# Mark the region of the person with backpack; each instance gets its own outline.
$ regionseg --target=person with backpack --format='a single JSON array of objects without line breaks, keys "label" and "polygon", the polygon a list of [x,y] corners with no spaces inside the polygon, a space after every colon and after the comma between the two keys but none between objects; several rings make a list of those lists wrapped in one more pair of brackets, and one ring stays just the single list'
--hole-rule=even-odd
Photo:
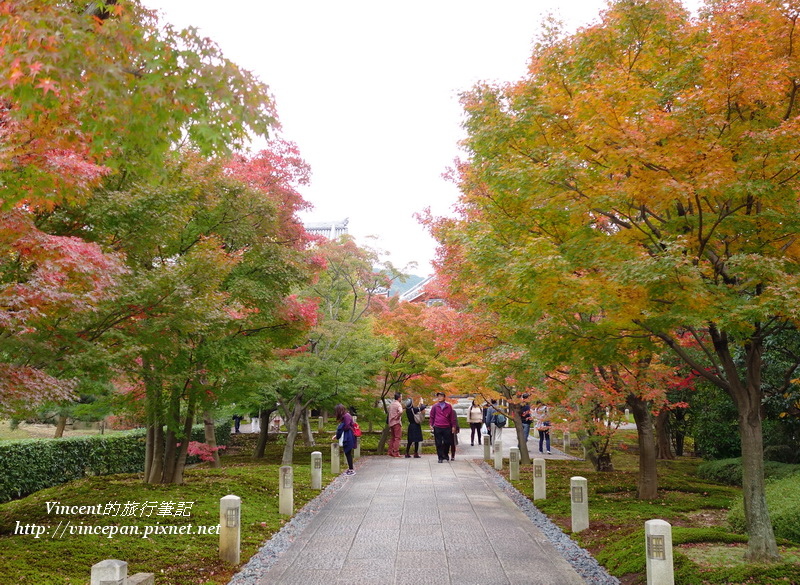
[{"label": "person with backpack", "polygon": [[418,407],[414,407],[412,399],[408,398],[405,403],[406,409],[406,414],[408,422],[407,431],[407,446],[405,458],[411,458],[410,449],[413,442],[414,446],[414,458],[420,458],[419,451],[419,447],[423,439],[421,424],[424,419],[424,411],[426,407],[421,400]]},{"label": "person with backpack", "polygon": [[487,411],[487,421],[491,439],[490,444],[495,444],[493,443],[501,439],[502,429],[505,425],[507,421],[506,416],[497,408],[497,399],[492,399],[489,409]]},{"label": "person with backpack", "polygon": [[484,421],[486,428],[487,435],[487,439],[490,445],[494,444],[493,443],[494,426],[493,423],[494,415],[496,411],[496,400],[492,399],[488,405],[486,405],[484,412]]},{"label": "person with backpack", "polygon": [[[492,416],[492,420],[494,429],[493,441],[502,441],[502,432],[503,428],[507,425],[507,417],[500,409],[495,406],[494,412]],[[496,403],[496,401],[494,400],[491,402]]]},{"label": "person with backpack", "polygon": [[450,460],[449,453],[453,435],[457,429],[456,413],[450,404],[445,401],[445,393],[440,391],[436,393],[436,398],[437,402],[431,407],[429,423],[434,435],[439,463]]},{"label": "person with backpack", "polygon": [[341,404],[337,404],[334,409],[336,419],[339,423],[337,427],[335,438],[338,440],[344,451],[348,466],[348,470],[344,473],[349,476],[355,474],[353,467],[353,451],[356,445],[356,441],[353,429],[353,418],[347,410],[345,406]]}]

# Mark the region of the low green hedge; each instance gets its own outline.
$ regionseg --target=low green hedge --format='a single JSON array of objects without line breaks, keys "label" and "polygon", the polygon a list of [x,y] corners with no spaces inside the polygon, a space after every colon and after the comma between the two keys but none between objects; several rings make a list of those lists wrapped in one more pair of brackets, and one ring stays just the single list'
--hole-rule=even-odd
[{"label": "low green hedge", "polygon": [[[800,544],[800,482],[797,475],[767,482],[766,493],[767,504],[775,535],[778,538],[783,538]],[[733,505],[727,517],[732,529],[737,532],[745,532],[745,524],[743,498],[739,498]]]},{"label": "low green hedge", "polygon": [[[0,474],[0,502],[16,499],[45,488],[64,483],[86,476],[143,472],[145,453],[145,431],[140,429],[126,433],[104,436],[75,437],[59,439],[27,439],[0,443],[0,459],[3,463],[3,470]],[[226,421],[215,426],[215,433],[217,445],[227,445],[230,438],[230,424]],[[195,425],[192,432],[192,441],[204,442],[204,425]],[[200,462],[197,457],[188,457],[187,463]]]},{"label": "low green hedge", "polygon": [[[717,460],[707,461],[698,466],[697,475],[701,478],[722,483],[742,487],[742,462],[741,458],[730,458]],[[765,478],[777,480],[790,477],[796,474],[800,473],[800,465],[794,464],[781,463],[776,461],[764,461]]]}]

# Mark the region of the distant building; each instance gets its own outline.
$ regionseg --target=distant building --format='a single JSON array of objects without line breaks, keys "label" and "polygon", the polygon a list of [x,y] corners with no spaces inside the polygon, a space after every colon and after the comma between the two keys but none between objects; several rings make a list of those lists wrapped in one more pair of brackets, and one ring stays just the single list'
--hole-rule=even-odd
[{"label": "distant building", "polygon": [[444,299],[432,297],[427,289],[427,285],[433,281],[436,276],[429,276],[407,291],[399,295],[399,300],[409,302],[424,303],[429,306],[436,304],[444,304]]},{"label": "distant building", "polygon": [[306,231],[310,234],[324,237],[331,240],[335,240],[342,235],[348,234],[348,228],[349,218],[347,218],[339,222],[318,222],[305,224]]}]

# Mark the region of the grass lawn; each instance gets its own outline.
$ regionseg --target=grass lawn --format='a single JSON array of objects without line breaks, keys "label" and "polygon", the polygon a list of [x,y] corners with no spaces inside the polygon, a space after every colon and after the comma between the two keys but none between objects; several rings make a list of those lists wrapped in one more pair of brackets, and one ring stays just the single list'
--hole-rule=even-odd
[{"label": "grass lawn", "polygon": [[[3,418],[0,422],[0,441],[7,440],[32,439],[39,438],[53,438],[55,431],[55,425],[45,424],[30,424],[22,421],[17,427],[12,429],[10,421]],[[64,437],[95,435],[101,434],[98,429],[84,429],[74,430],[69,425],[64,432]],[[106,435],[115,433],[116,431],[105,430]]]}]

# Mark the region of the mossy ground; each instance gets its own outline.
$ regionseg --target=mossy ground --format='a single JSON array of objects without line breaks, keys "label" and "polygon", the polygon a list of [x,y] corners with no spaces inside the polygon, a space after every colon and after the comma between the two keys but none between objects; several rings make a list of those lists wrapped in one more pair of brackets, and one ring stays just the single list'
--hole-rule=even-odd
[{"label": "mossy ground", "polygon": [[[185,485],[147,485],[135,474],[88,478],[40,491],[25,498],[0,505],[0,582],[5,583],[35,583],[43,585],[85,585],[88,581],[91,566],[101,560],[114,558],[128,561],[129,573],[154,572],[160,585],[226,584],[237,569],[218,559],[218,535],[159,534],[144,538],[140,535],[117,535],[112,538],[102,535],[66,534],[63,538],[14,534],[18,523],[57,526],[60,520],[71,521],[73,527],[118,525],[129,530],[137,525],[142,533],[145,526],[213,526],[219,523],[219,499],[232,493],[242,498],[241,522],[242,526],[241,558],[244,562],[290,518],[278,514],[278,484],[282,444],[269,444],[265,460],[251,459],[255,436],[243,435],[235,438],[230,452],[223,456],[223,468],[213,470],[203,464],[187,471]],[[47,515],[47,501],[57,501],[69,506],[94,505],[112,502],[193,502],[190,516],[181,517],[163,516],[120,517],[89,514],[62,516]],[[295,452],[294,467],[294,501],[296,510],[318,495],[310,486],[310,452],[319,448],[298,446]],[[323,466],[323,486],[335,477]]]},{"label": "mossy ground", "polygon": [[[727,521],[728,510],[741,493],[740,488],[701,479],[695,473],[702,460],[690,457],[658,462],[659,498],[649,501],[637,500],[638,457],[631,446],[635,441],[635,431],[624,431],[622,448],[613,452],[614,472],[595,472],[588,461],[547,461],[547,500],[536,500],[535,505],[552,519],[568,535],[571,531],[570,477],[577,476],[587,477],[589,489],[590,528],[571,536],[625,585],[638,585],[646,583],[644,522],[653,519],[662,519],[672,524],[675,570],[675,582],[681,585],[742,584],[765,585],[800,585],[800,543],[784,542],[781,549],[782,563],[770,565],[745,564],[746,536],[732,532]],[[533,497],[531,468],[521,469],[519,481],[512,482],[518,490],[529,497]]]},{"label": "mossy ground", "polygon": [[[106,536],[76,535],[59,538],[35,538],[14,533],[17,523],[58,525],[56,517],[47,514],[46,501],[56,501],[72,506],[111,502],[148,501],[194,502],[190,517],[125,517],[78,515],[68,517],[74,525],[144,527],[151,524],[205,526],[218,524],[219,498],[232,493],[242,498],[242,563],[246,560],[289,519],[278,514],[278,482],[283,439],[269,443],[264,460],[251,459],[255,435],[236,435],[223,458],[223,468],[214,470],[202,465],[188,471],[184,486],[145,485],[136,474],[88,478],[38,492],[24,499],[0,505],[0,573],[2,583],[52,585],[86,585],[92,564],[104,559],[116,558],[128,561],[130,572],[154,572],[160,585],[226,584],[238,568],[219,561],[217,535],[154,535],[147,539],[131,535]],[[682,585],[742,584],[763,585],[800,585],[800,543],[781,542],[782,563],[767,565],[745,564],[746,536],[732,532],[727,524],[727,511],[740,492],[739,488],[699,479],[694,472],[701,461],[689,457],[659,462],[660,497],[652,501],[636,500],[637,456],[628,447],[614,452],[615,473],[595,473],[586,461],[548,460],[548,500],[537,500],[535,504],[568,534],[570,530],[569,480],[576,474],[587,478],[589,486],[590,529],[572,536],[626,585],[646,584],[644,549],[644,521],[658,517],[672,524],[676,582]],[[310,488],[310,452],[319,449],[327,461],[327,436],[314,448],[298,444],[295,451],[295,506],[297,510],[319,493]],[[515,487],[532,498],[531,467],[525,466]],[[362,455],[376,451],[378,435],[363,436]],[[334,479],[324,465],[323,485]],[[422,452],[433,453],[433,447],[425,447]]]}]

